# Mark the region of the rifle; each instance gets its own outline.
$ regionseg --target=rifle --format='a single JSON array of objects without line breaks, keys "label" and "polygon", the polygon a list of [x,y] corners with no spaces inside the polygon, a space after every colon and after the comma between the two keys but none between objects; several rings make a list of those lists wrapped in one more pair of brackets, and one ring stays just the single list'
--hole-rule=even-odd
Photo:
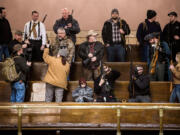
[{"label": "rifle", "polygon": [[[171,77],[170,88],[170,92],[172,92],[173,88],[173,82],[172,71],[171,73]],[[173,61],[171,59],[170,65],[173,65]]]},{"label": "rifle", "polygon": [[44,19],[43,17],[42,23],[44,23],[47,17],[47,14],[45,14]]},{"label": "rifle", "polygon": [[[122,34],[121,33],[121,38],[124,45],[126,44],[126,40],[124,35]],[[120,25],[120,29],[123,29],[122,19],[120,17],[119,19]]]},{"label": "rifle", "polygon": [[[169,22],[168,29],[168,43],[171,48],[170,47],[171,51],[171,58],[170,65],[173,65],[173,60],[172,56],[173,52],[172,50],[173,48],[172,47],[173,43],[170,43],[170,27],[169,27],[171,22]],[[171,71],[171,76],[170,80],[171,78],[170,87],[170,92],[172,92],[173,88],[173,75]]]},{"label": "rifle", "polygon": [[71,23],[72,23],[73,19],[73,15],[74,11],[72,8],[72,11],[70,15],[69,16],[68,23],[66,24]]},{"label": "rifle", "polygon": [[134,81],[132,77],[133,75],[133,66],[132,53],[131,47],[132,46],[128,45],[130,52],[130,80],[129,91],[132,92],[133,92],[131,96],[131,93],[129,93],[130,98],[133,97],[134,97]]},{"label": "rifle", "polygon": [[[154,74],[155,73],[156,65],[158,59],[159,51],[157,48],[154,53],[153,57],[150,64],[150,74]],[[159,39],[156,47],[159,47],[160,45],[160,36],[157,38]]]}]

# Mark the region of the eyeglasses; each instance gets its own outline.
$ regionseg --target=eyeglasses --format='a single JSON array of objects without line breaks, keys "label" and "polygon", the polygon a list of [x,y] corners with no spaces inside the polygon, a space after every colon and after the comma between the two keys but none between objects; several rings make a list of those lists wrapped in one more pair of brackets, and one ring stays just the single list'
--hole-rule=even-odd
[{"label": "eyeglasses", "polygon": [[60,49],[66,49],[68,47],[66,46],[60,46]]}]

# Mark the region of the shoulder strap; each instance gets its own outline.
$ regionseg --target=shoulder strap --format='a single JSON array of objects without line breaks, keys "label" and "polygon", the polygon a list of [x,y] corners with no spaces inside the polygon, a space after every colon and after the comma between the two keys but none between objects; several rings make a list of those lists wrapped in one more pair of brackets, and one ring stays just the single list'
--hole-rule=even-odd
[{"label": "shoulder strap", "polygon": [[19,56],[15,56],[11,58],[14,60],[16,58],[21,57]]},{"label": "shoulder strap", "polygon": [[30,20],[29,27],[29,38],[31,35],[31,31],[32,33],[31,28],[31,22]]},{"label": "shoulder strap", "polygon": [[144,22],[146,21],[142,22],[143,26],[143,31],[147,31],[148,29],[146,22]]},{"label": "shoulder strap", "polygon": [[38,22],[38,37],[40,37],[40,22]]},{"label": "shoulder strap", "polygon": [[120,29],[122,29],[123,23],[122,25],[122,20],[123,19],[119,18],[120,25]]}]

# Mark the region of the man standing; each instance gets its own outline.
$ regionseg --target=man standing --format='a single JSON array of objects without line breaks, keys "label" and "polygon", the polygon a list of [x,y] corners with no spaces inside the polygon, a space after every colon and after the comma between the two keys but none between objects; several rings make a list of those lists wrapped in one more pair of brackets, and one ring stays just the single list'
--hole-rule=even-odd
[{"label": "man standing", "polygon": [[32,11],[32,20],[26,23],[24,29],[24,36],[25,40],[29,40],[32,50],[32,61],[43,61],[42,56],[43,52],[46,42],[46,32],[44,24],[42,22],[38,21],[39,15],[40,14],[36,11]]},{"label": "man standing", "polygon": [[23,34],[21,31],[17,30],[14,35],[14,39],[11,41],[10,42],[8,46],[10,56],[13,52],[13,47],[17,44],[21,44],[23,49],[27,47],[27,44],[23,42],[22,36]]},{"label": "man standing", "polygon": [[170,22],[166,25],[165,26],[163,32],[163,40],[167,42],[172,52],[172,58],[175,63],[175,57],[177,52],[180,52],[180,44],[179,46],[180,42],[180,22],[177,21],[177,18],[178,16],[176,12],[170,12],[168,15],[170,19]]},{"label": "man standing", "polygon": [[62,19],[61,17],[58,21],[57,19],[53,27],[54,32],[57,34],[57,31],[59,27],[61,27],[65,29],[66,33],[67,36],[71,37],[71,38],[75,45],[76,41],[76,33],[77,35],[80,31],[79,25],[77,21],[72,17],[72,14],[71,16],[67,8],[63,8],[65,9],[62,9]]},{"label": "man standing", "polygon": [[145,19],[145,21],[139,24],[136,35],[138,41],[140,45],[142,61],[147,62],[149,62],[149,58],[148,60],[149,54],[149,44],[148,42],[144,40],[144,37],[149,34],[155,32],[157,32],[161,33],[161,28],[159,22],[156,22],[156,18],[157,14],[156,11],[152,10],[148,10],[147,13],[147,19]]},{"label": "man standing", "polygon": [[13,53],[16,69],[17,73],[20,73],[20,75],[18,79],[19,80],[14,81],[11,85],[12,89],[11,96],[11,102],[24,102],[26,87],[25,88],[26,78],[27,80],[26,76],[29,70],[30,65],[31,67],[31,62],[27,62],[25,58],[23,56],[22,58],[23,51],[22,46],[20,44],[16,44],[13,48]]},{"label": "man standing", "polygon": [[67,52],[67,56],[66,58],[67,62],[71,65],[72,60],[75,52],[75,48],[74,44],[71,39],[67,36],[66,35],[65,29],[61,27],[62,28],[58,28],[57,33],[56,41],[55,45],[52,45],[51,48],[51,52],[53,56],[55,56],[59,55],[59,51],[63,50],[67,50],[68,54]]},{"label": "man standing", "polygon": [[[127,101],[130,102],[151,102],[150,93],[150,81],[149,76],[144,74],[143,71],[143,67],[141,65],[137,65],[134,70],[134,75],[132,75],[132,79],[129,85],[129,90],[128,88],[130,97],[131,98]],[[130,86],[131,84],[131,88]]]},{"label": "man standing", "polygon": [[165,42],[160,42],[159,35],[160,37],[159,33],[150,33],[152,34],[148,34],[144,39],[150,43],[150,58],[149,58],[151,62],[150,65],[149,69],[150,73],[150,77],[151,81],[165,81],[165,74],[167,74],[168,75],[167,80],[169,80],[170,79],[168,67],[169,67],[169,60],[171,53],[167,43]]},{"label": "man standing", "polygon": [[111,13],[111,19],[107,20],[104,24],[102,31],[102,37],[105,45],[107,49],[107,61],[110,62],[124,62],[125,60],[125,35],[126,35],[130,34],[130,30],[128,25],[125,20],[124,20],[119,17],[119,13],[118,9],[113,9]]},{"label": "man standing", "polygon": [[90,30],[89,32],[88,30],[87,41],[83,42],[79,47],[78,54],[81,59],[82,59],[83,73],[83,78],[84,78],[88,81],[94,79],[95,79],[99,76],[100,72],[100,66],[103,58],[104,52],[104,48],[101,42],[97,41],[96,37],[97,37],[98,34],[93,30]]},{"label": "man standing", "polygon": [[5,59],[6,58],[9,57],[8,45],[9,43],[12,39],[12,35],[10,25],[7,19],[6,18],[6,9],[4,7],[0,7],[0,62],[3,61],[2,56],[3,54]]}]

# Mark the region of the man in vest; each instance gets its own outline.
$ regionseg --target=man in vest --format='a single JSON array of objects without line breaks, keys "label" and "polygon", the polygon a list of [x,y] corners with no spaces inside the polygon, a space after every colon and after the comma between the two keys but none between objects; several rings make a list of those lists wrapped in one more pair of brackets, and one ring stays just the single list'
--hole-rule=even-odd
[{"label": "man in vest", "polygon": [[43,52],[46,42],[46,32],[44,24],[42,22],[38,21],[39,15],[40,14],[36,11],[32,11],[32,20],[26,23],[24,29],[24,39],[29,41],[30,45],[30,48],[32,48],[32,61],[43,61],[42,56]]}]

